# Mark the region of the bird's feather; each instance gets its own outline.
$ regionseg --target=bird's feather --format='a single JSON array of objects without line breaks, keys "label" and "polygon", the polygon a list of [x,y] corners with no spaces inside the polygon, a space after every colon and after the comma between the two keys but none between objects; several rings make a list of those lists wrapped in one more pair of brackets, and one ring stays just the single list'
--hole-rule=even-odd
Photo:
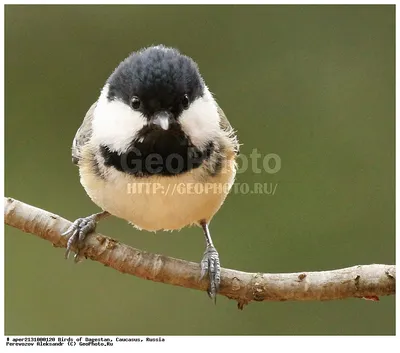
[{"label": "bird's feather", "polygon": [[218,113],[220,117],[220,127],[226,134],[228,138],[231,145],[230,147],[232,148],[236,155],[239,153],[239,147],[240,145],[237,138],[235,130],[233,129],[228,120],[222,109],[220,108],[218,104],[217,105]]},{"label": "bird's feather", "polygon": [[92,127],[93,113],[97,102],[95,102],[89,109],[86,114],[82,123],[82,124],[78,130],[73,141],[72,148],[72,162],[77,165],[81,157],[81,151],[82,147],[88,142],[91,136],[92,132]]}]

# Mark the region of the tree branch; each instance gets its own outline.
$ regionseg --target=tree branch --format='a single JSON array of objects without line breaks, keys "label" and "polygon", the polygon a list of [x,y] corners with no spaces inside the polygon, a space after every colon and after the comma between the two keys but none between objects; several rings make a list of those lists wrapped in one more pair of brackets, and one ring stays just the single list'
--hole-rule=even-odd
[{"label": "tree branch", "polygon": [[[280,274],[250,273],[222,268],[221,273],[221,285],[219,294],[238,301],[238,307],[242,309],[244,305],[251,301],[322,300],[342,299],[351,297],[378,300],[379,296],[395,294],[395,265],[374,265],[362,265],[330,271],[287,273]],[[206,291],[208,283],[206,279],[199,281],[200,269],[200,264],[138,250],[98,233],[92,233],[85,241],[86,245],[82,252],[86,257],[122,272],[153,281]],[[60,235],[72,224],[68,221],[59,216],[10,198],[5,198],[5,223],[21,230],[38,236],[51,242],[56,247],[66,247],[67,239]]]}]

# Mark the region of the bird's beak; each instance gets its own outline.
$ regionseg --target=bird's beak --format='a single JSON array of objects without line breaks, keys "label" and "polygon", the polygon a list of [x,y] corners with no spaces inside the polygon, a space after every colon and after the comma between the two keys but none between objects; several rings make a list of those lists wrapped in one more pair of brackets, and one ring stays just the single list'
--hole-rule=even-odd
[{"label": "bird's beak", "polygon": [[152,117],[151,122],[151,123],[156,125],[160,127],[164,130],[168,130],[169,129],[170,121],[170,114],[166,112],[162,111],[157,113]]}]

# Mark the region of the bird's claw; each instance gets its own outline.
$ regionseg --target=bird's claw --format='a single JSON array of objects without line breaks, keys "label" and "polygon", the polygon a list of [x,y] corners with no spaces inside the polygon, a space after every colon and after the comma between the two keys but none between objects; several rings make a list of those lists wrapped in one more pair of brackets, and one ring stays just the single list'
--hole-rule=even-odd
[{"label": "bird's claw", "polygon": [[78,250],[74,257],[74,261],[77,262],[81,261],[80,251],[83,247],[86,236],[91,233],[95,231],[96,225],[97,224],[93,216],[89,216],[84,218],[80,218],[74,221],[73,223],[65,232],[60,235],[65,236],[69,236],[67,244],[67,249],[65,253],[65,258],[68,259],[71,249],[74,244]]},{"label": "bird's claw", "polygon": [[208,246],[204,254],[203,258],[201,262],[201,271],[200,280],[203,279],[208,271],[209,276],[210,284],[207,292],[210,298],[216,303],[216,295],[219,289],[220,283],[220,274],[221,270],[220,265],[219,255],[216,249],[212,246]]}]

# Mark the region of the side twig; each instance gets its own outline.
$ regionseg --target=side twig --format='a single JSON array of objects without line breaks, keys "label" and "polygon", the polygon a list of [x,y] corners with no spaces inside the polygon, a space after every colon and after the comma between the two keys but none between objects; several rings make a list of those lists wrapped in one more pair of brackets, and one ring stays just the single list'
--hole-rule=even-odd
[{"label": "side twig", "polygon": [[[374,265],[361,265],[329,271],[307,272],[275,274],[259,273],[250,273],[229,269],[221,269],[221,285],[219,294],[237,301],[239,309],[251,301],[324,300],[333,300],[353,297],[377,300],[380,296],[391,295],[395,294],[395,265],[372,264]],[[199,264],[139,250],[97,233],[93,233],[87,237],[83,253],[86,257],[122,272],[127,273],[145,279],[205,291],[207,287],[207,279],[199,281],[200,271]],[[5,224],[38,236],[50,242],[56,247],[67,247],[67,238],[60,236],[72,223],[59,216],[11,198],[4,198]]]}]

